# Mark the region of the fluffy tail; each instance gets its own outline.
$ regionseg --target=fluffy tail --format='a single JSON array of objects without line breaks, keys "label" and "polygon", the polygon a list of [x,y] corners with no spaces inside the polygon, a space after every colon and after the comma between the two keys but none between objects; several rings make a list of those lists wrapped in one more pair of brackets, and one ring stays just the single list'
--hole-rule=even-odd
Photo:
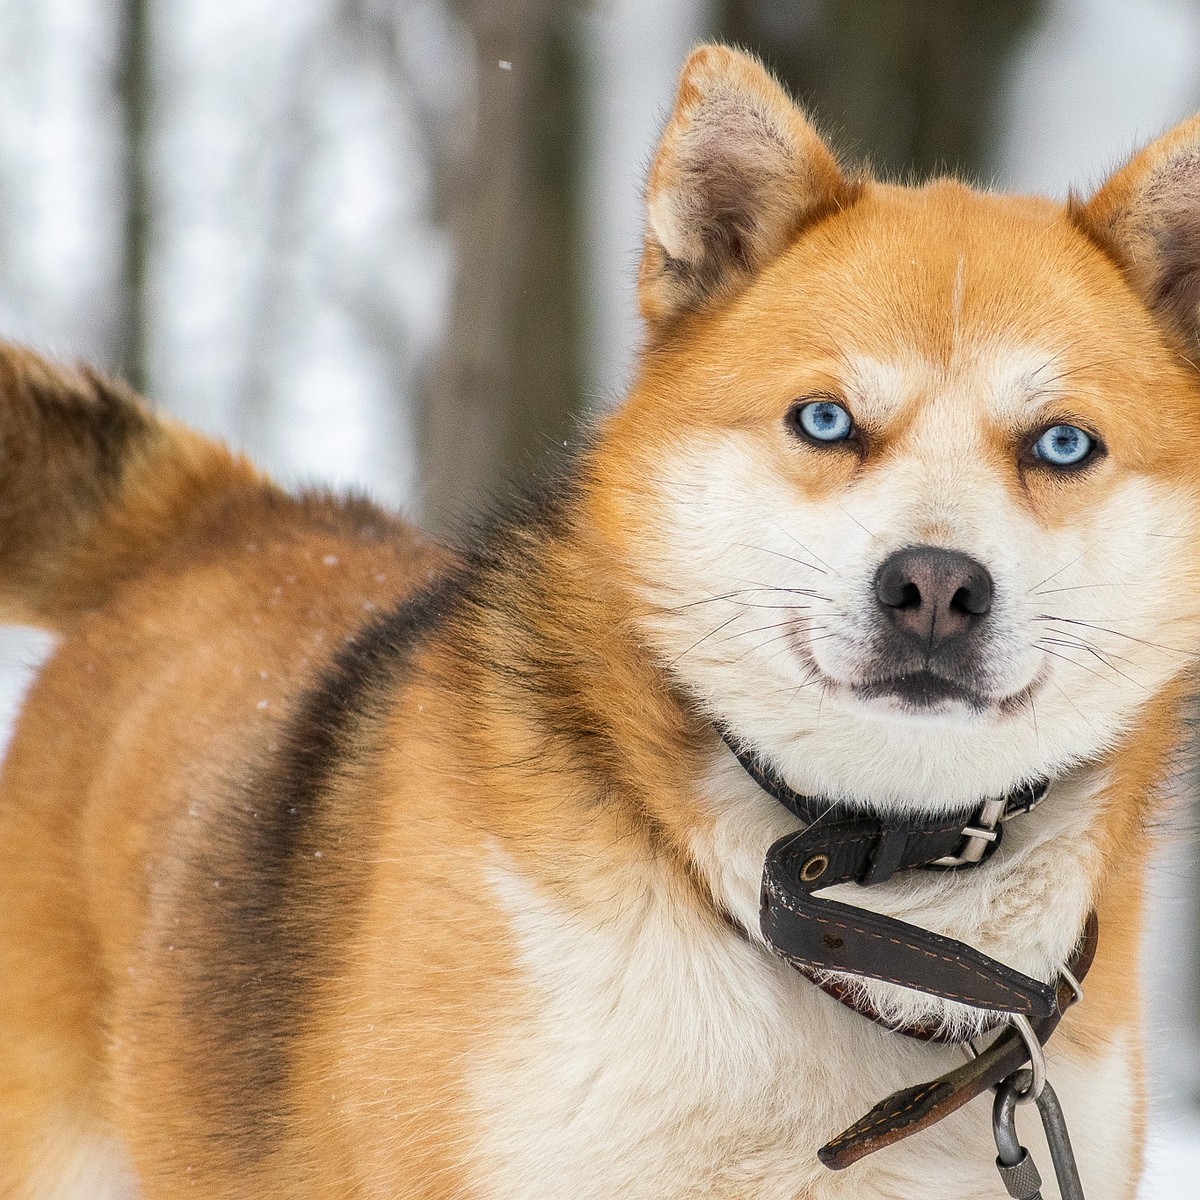
[{"label": "fluffy tail", "polygon": [[87,368],[63,368],[22,349],[0,345],[0,619],[64,630],[83,612],[103,605],[115,584],[148,566],[167,543],[232,492],[271,490],[241,457],[155,413],[128,388]]}]

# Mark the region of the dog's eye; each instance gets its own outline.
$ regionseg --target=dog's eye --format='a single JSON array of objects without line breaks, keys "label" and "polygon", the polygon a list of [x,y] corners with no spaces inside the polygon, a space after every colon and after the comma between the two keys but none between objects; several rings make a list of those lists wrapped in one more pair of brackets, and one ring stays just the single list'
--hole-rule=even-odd
[{"label": "dog's eye", "polygon": [[1071,425],[1061,424],[1049,428],[1042,433],[1034,444],[1033,451],[1036,457],[1054,467],[1071,467],[1080,465],[1091,456],[1095,448],[1095,440],[1083,430]]},{"label": "dog's eye", "polygon": [[849,413],[842,405],[830,400],[815,400],[793,406],[789,413],[789,420],[794,429],[808,440],[819,443],[833,443],[847,440],[854,431],[854,423]]}]

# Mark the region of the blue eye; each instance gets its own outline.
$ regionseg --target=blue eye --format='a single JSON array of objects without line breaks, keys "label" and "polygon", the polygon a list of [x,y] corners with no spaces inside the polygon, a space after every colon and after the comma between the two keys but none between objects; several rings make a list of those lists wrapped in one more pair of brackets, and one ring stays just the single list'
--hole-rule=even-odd
[{"label": "blue eye", "polygon": [[1093,438],[1082,430],[1072,425],[1063,424],[1051,427],[1043,432],[1034,445],[1034,453],[1040,459],[1053,466],[1064,467],[1079,465],[1091,455],[1095,444]]},{"label": "blue eye", "polygon": [[806,403],[792,410],[792,421],[806,437],[816,442],[831,443],[843,441],[849,438],[854,428],[853,421],[848,411],[840,404],[826,399]]}]

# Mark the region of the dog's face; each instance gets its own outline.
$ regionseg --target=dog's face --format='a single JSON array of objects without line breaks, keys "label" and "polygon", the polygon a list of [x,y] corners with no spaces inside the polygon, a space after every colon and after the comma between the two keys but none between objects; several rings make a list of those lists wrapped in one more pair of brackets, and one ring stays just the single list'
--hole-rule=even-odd
[{"label": "dog's face", "polygon": [[[1191,303],[1190,280],[1166,286],[1159,271],[1139,294],[1136,267],[1121,268],[1102,236],[1138,233],[1118,183],[1074,215],[1049,203],[981,195],[947,182],[916,191],[866,183],[814,201],[815,219],[780,248],[742,211],[733,236],[713,223],[739,208],[726,162],[717,173],[715,206],[707,211],[696,197],[697,163],[677,161],[696,146],[710,159],[732,121],[730,93],[746,85],[724,62],[697,89],[719,94],[715,132],[694,133],[704,100],[673,118],[651,177],[649,246],[641,285],[652,336],[633,397],[609,425],[623,484],[614,494],[632,586],[648,604],[643,624],[670,670],[718,717],[811,792],[895,807],[963,804],[1096,756],[1127,730],[1146,702],[1189,665],[1200,636],[1200,591],[1195,552],[1200,500],[1200,387],[1168,328]],[[737,153],[767,155],[781,139],[760,97]],[[702,231],[688,248],[688,219]],[[755,205],[753,181],[739,202]]]}]

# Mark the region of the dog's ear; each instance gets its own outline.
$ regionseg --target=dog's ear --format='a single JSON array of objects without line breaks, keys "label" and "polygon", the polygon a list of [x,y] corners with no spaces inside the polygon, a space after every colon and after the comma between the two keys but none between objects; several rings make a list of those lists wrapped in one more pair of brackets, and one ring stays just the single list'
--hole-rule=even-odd
[{"label": "dog's ear", "polygon": [[1200,334],[1200,116],[1185,121],[1139,152],[1104,183],[1088,201],[1071,200],[1071,216],[1084,231],[1110,253],[1146,304],[1194,345]]},{"label": "dog's ear", "polygon": [[646,186],[646,230],[638,284],[639,308],[653,334],[682,314],[727,296],[779,253],[803,224],[847,202],[855,188],[843,178],[832,153],[774,79],[751,57],[721,46],[702,46],[691,54],[681,73],[673,109],[652,163]]}]

